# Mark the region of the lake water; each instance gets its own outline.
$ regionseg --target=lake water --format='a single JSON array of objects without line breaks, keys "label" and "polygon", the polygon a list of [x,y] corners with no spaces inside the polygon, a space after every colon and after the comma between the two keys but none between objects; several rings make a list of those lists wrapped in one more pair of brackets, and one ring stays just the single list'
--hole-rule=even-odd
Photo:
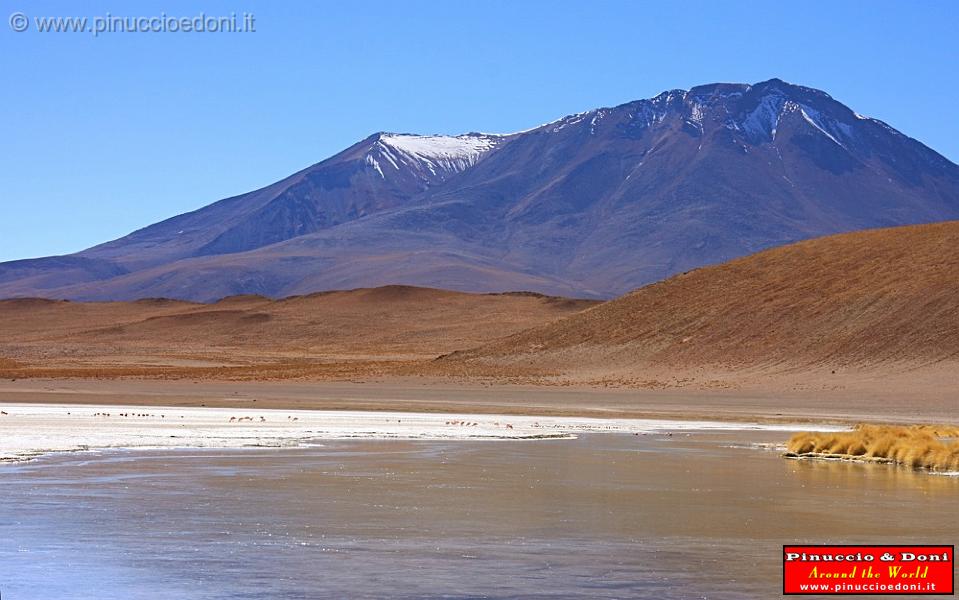
[{"label": "lake water", "polygon": [[781,545],[795,543],[955,543],[959,534],[959,478],[929,475],[883,465],[788,461],[751,443],[784,441],[788,434],[776,432],[694,432],[690,436],[590,434],[575,440],[523,441],[323,441],[323,447],[279,450],[121,451],[51,455],[31,462],[0,465],[0,590],[3,600],[116,599],[493,598],[651,598],[767,599],[781,596]]}]

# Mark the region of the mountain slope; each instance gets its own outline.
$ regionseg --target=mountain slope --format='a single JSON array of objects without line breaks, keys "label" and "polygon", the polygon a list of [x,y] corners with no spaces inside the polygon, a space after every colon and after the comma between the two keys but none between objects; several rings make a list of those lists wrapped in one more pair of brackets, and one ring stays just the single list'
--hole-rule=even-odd
[{"label": "mountain slope", "polygon": [[322,290],[401,283],[479,291],[526,289],[561,295],[610,297],[680,272],[810,237],[870,228],[959,219],[959,166],[880,121],[860,116],[825,93],[773,79],[753,85],[715,84],[665,92],[654,98],[569,116],[528,131],[505,136],[470,134],[455,137],[378,134],[321,163],[268,188],[216,204],[80,253],[77,257],[104,262],[67,268],[57,259],[39,259],[28,266],[0,263],[0,296],[35,295],[81,299],[119,299],[158,295],[205,301],[240,292],[278,296]]},{"label": "mountain slope", "polygon": [[150,266],[186,257],[234,253],[250,250],[345,223],[379,211],[400,206],[427,189],[472,166],[501,141],[500,137],[475,134],[456,136],[417,136],[405,134],[376,134],[332,157],[258,191],[228,199],[140,230],[120,239],[79,253],[82,257],[112,260],[129,267]]},{"label": "mountain slope", "polygon": [[575,281],[583,289],[614,295],[682,271],[808,237],[866,228],[959,218],[959,169],[941,156],[870,119],[863,119],[822,93],[774,81],[754,86],[720,85],[666,93],[649,100],[574,116],[517,138],[472,170],[428,194],[432,203],[427,209],[412,207],[374,218],[399,226],[414,216],[429,230],[440,230],[506,249],[502,258]]},{"label": "mountain slope", "polygon": [[711,367],[726,371],[812,369],[897,369],[950,364],[955,374],[959,367],[959,222],[944,223],[864,231],[805,241],[673,277],[569,317],[445,359],[448,364],[474,364],[532,368],[573,375],[591,373],[626,376],[660,368],[681,372]]}]

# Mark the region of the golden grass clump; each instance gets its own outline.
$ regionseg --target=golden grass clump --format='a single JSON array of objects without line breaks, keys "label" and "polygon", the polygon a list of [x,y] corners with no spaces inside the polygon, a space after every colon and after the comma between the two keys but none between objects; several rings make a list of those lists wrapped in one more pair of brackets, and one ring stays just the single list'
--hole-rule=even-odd
[{"label": "golden grass clump", "polygon": [[959,437],[959,427],[938,425],[896,426],[864,425],[860,424],[853,431],[836,433],[804,432],[794,434],[787,444],[787,452],[796,455],[810,455],[869,460],[887,460],[910,467],[944,471],[959,471],[959,441],[950,441],[942,438]]},{"label": "golden grass clump", "polygon": [[939,438],[959,438],[959,426],[951,425],[916,425],[915,428],[921,431],[926,431]]}]

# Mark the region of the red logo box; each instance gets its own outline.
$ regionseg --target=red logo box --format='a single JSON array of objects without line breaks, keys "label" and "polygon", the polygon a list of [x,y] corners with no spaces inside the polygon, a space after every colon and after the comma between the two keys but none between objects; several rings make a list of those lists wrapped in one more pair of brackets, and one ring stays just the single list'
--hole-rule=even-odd
[{"label": "red logo box", "polygon": [[783,545],[783,595],[954,595],[955,583],[954,558],[955,545],[870,546],[866,545],[819,545],[789,546]]}]

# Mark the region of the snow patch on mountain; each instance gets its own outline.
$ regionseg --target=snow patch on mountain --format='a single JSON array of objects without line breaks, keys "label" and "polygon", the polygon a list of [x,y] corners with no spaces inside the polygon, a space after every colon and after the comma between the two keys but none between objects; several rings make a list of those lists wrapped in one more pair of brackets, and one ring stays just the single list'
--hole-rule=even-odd
[{"label": "snow patch on mountain", "polygon": [[430,178],[441,177],[463,171],[475,165],[481,157],[494,148],[502,141],[503,136],[486,134],[465,134],[456,136],[402,134],[386,133],[379,135],[365,161],[384,179],[383,165],[399,171],[402,164]]},{"label": "snow patch on mountain", "polygon": [[809,104],[787,99],[778,92],[765,95],[756,107],[745,116],[739,124],[734,121],[727,121],[726,126],[731,129],[742,130],[754,140],[775,141],[778,129],[784,115],[795,113],[820,133],[836,144],[845,148],[844,142],[853,139],[854,132],[851,126],[808,105]]},{"label": "snow patch on mountain", "polygon": [[698,130],[701,135],[705,132],[704,125],[704,120],[706,116],[706,106],[694,98],[690,104],[689,111],[689,115],[685,122],[689,125]]},{"label": "snow patch on mountain", "polygon": [[595,135],[598,121],[607,116],[608,111],[604,109],[601,109],[596,111],[590,122],[590,135]]},{"label": "snow patch on mountain", "polygon": [[826,117],[814,109],[807,106],[799,106],[798,109],[805,121],[810,124],[835,143],[841,147],[845,147],[841,141],[836,138],[844,136],[851,137],[852,131],[850,127],[837,121]]},{"label": "snow patch on mountain", "polygon": [[743,119],[741,128],[749,135],[755,139],[774,141],[775,139],[785,100],[784,96],[777,94],[768,94],[762,98],[758,106]]},{"label": "snow patch on mountain", "polygon": [[651,127],[655,124],[660,123],[665,119],[668,112],[667,105],[665,101],[665,97],[661,94],[664,99],[661,103],[654,100],[642,100],[635,103],[635,111],[630,111],[627,115],[633,125],[641,128],[646,127]]},{"label": "snow patch on mountain", "polygon": [[374,158],[372,154],[366,155],[366,162],[369,166],[373,167],[376,172],[383,178],[385,179],[385,176],[381,167],[380,166],[378,161]]},{"label": "snow patch on mountain", "polygon": [[545,127],[553,125],[551,132],[558,132],[567,127],[581,122],[596,111],[586,111],[567,116],[546,124],[540,127]]}]

